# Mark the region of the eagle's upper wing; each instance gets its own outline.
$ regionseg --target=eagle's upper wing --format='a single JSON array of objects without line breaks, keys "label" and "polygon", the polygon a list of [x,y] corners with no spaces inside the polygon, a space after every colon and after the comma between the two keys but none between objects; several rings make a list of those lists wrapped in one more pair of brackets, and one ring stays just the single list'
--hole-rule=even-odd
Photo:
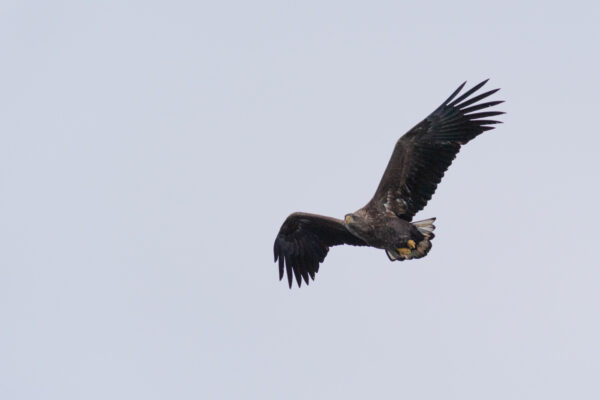
[{"label": "eagle's upper wing", "polygon": [[504,101],[477,103],[500,89],[491,90],[473,97],[468,98],[485,84],[487,79],[456,98],[466,82],[459,86],[446,101],[425,119],[400,138],[397,142],[390,160],[374,196],[367,206],[391,211],[400,217],[410,221],[415,214],[425,206],[434,193],[445,172],[462,146],[485,131],[492,129],[498,121],[486,119],[504,113],[497,111],[479,111],[499,104]]},{"label": "eagle's upper wing", "polygon": [[292,287],[292,271],[300,288],[303,279],[308,286],[309,277],[313,279],[319,268],[319,263],[323,261],[328,252],[330,246],[345,244],[356,245],[366,245],[366,243],[349,232],[342,221],[337,219],[308,213],[293,213],[286,219],[281,227],[274,244],[274,251],[275,261],[279,260],[279,276],[282,280],[284,272],[284,264],[286,268],[289,286]]}]

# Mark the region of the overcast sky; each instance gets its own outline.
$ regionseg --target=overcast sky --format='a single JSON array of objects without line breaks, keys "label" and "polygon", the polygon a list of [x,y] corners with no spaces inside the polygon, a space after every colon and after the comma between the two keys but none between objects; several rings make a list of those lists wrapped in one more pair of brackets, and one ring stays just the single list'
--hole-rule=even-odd
[{"label": "overcast sky", "polygon": [[[600,268],[598,260],[600,57],[600,6],[593,1],[547,2],[370,2],[190,1],[2,1],[0,8],[0,399],[600,399]],[[503,88],[492,99],[505,99],[503,124],[463,148],[428,206],[416,218],[438,217],[433,249],[423,260],[390,263],[382,249],[333,247],[312,285],[291,291],[278,278],[271,247],[282,221],[295,210],[341,217],[363,206],[372,196],[398,137],[430,113],[465,79],[472,85],[489,77],[488,88]]]}]

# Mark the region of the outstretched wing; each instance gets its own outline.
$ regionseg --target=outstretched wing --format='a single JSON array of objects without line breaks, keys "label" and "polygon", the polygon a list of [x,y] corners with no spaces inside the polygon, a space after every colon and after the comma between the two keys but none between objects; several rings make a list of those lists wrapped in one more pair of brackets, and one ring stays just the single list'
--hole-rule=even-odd
[{"label": "outstretched wing", "polygon": [[487,119],[504,113],[499,111],[480,111],[499,104],[504,101],[479,102],[500,89],[491,90],[473,97],[468,98],[485,84],[487,79],[457,97],[466,82],[459,86],[449,98],[432,113],[398,140],[390,160],[374,196],[366,207],[374,207],[381,210],[392,211],[401,218],[410,221],[416,213],[426,205],[434,193],[445,172],[452,162],[462,146],[483,132],[492,129],[499,121]]},{"label": "outstretched wing", "polygon": [[307,213],[293,213],[284,222],[276,238],[274,245],[274,253],[275,261],[279,260],[279,273],[280,281],[283,277],[285,265],[289,285],[291,289],[293,279],[292,272],[296,279],[299,288],[303,278],[306,284],[309,285],[309,277],[314,280],[320,264],[328,253],[329,247],[342,244],[359,245],[367,244],[349,232],[344,225],[343,221],[333,218]]}]

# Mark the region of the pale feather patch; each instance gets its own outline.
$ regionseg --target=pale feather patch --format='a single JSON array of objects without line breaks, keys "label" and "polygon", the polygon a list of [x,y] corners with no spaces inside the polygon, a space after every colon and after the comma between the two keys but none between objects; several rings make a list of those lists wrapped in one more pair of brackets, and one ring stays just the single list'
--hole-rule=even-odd
[{"label": "pale feather patch", "polygon": [[406,211],[407,203],[399,196],[399,192],[391,190],[388,190],[386,197],[386,200],[383,205],[386,211],[395,213],[396,214],[404,214]]},{"label": "pale feather patch", "polygon": [[413,222],[412,224],[417,228],[420,233],[429,238],[435,229],[435,225],[433,225],[433,222],[437,219],[435,218],[430,218],[430,219],[419,221]]},{"label": "pale feather patch", "polygon": [[399,259],[400,257],[400,256],[396,251],[392,250],[386,250],[386,253],[388,257],[391,261],[395,261]]}]

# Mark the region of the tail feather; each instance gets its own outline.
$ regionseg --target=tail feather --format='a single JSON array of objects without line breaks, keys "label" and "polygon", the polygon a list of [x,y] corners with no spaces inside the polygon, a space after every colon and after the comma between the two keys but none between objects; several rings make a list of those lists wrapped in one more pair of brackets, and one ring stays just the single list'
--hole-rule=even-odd
[{"label": "tail feather", "polygon": [[429,219],[413,222],[412,223],[418,230],[420,233],[428,239],[433,239],[434,236],[433,231],[435,230],[435,226],[433,223],[435,222],[436,218],[434,217]]}]

